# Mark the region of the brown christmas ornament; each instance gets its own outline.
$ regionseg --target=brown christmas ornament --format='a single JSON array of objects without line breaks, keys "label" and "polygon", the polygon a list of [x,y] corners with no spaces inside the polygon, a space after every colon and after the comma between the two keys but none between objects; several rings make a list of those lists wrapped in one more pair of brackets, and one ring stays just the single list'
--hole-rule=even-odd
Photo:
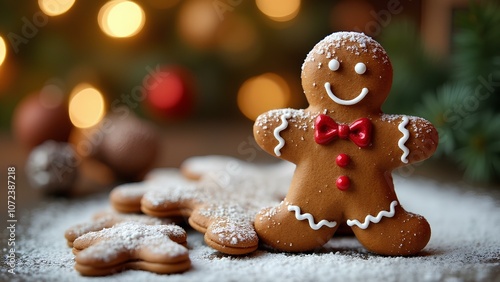
[{"label": "brown christmas ornament", "polygon": [[21,143],[24,148],[31,149],[47,140],[66,141],[73,126],[70,121],[67,109],[66,100],[61,97],[57,98],[48,96],[41,93],[35,93],[27,96],[18,104],[13,115],[12,124],[13,135],[17,141]]},{"label": "brown christmas ornament", "polygon": [[97,125],[91,128],[86,129],[82,129],[72,138],[78,153],[84,157],[91,157],[98,160],[108,166],[116,175],[119,178],[132,181],[141,180],[145,174],[153,165],[159,153],[159,148],[160,136],[155,127],[149,123],[138,118],[129,111],[124,114],[109,114]]}]

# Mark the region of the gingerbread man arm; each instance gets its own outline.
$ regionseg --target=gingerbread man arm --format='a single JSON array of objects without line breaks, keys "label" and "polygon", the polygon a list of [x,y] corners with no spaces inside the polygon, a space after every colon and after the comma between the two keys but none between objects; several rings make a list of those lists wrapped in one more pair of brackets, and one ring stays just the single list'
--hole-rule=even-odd
[{"label": "gingerbread man arm", "polygon": [[260,115],[256,120],[254,126],[254,136],[256,141],[260,147],[270,154],[295,163],[294,155],[289,148],[293,146],[299,146],[300,141],[304,140],[307,131],[311,128],[311,124],[313,124],[314,118],[318,115],[313,115],[308,112],[303,110],[285,109],[278,110],[273,110]]},{"label": "gingerbread man arm", "polygon": [[411,116],[400,115],[394,116],[384,115],[383,118],[387,119],[396,126],[399,133],[399,138],[397,141],[398,150],[400,154],[399,162],[400,162],[398,166],[401,166],[417,162],[422,161],[430,157],[436,149],[438,144],[438,134],[436,129],[430,122],[422,118]]}]

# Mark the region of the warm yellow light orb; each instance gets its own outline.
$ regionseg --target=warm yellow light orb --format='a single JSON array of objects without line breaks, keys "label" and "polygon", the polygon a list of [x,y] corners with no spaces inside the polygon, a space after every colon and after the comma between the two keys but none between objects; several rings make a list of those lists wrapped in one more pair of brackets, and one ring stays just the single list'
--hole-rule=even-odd
[{"label": "warm yellow light orb", "polygon": [[79,84],[74,89],[70,97],[69,104],[69,113],[70,119],[74,126],[81,128],[88,128],[95,125],[101,121],[105,114],[105,101],[103,95],[95,88],[88,84]]},{"label": "warm yellow light orb", "polygon": [[237,99],[238,106],[241,112],[249,119],[254,120],[261,114],[272,109],[284,108],[289,106],[290,97],[291,95],[290,88],[285,80],[279,75],[272,73],[266,73],[259,76],[253,77],[245,81],[239,89]]},{"label": "warm yellow light orb", "polygon": [[57,16],[65,13],[74,5],[75,1],[76,0],[38,0],[38,4],[43,13],[44,13],[49,16]]},{"label": "warm yellow light orb", "polygon": [[140,32],[144,25],[145,21],[145,14],[142,8],[137,4],[135,2],[122,0],[113,0],[102,6],[98,15],[98,22],[100,27],[103,32],[112,37],[124,38],[133,36],[139,32]]},{"label": "warm yellow light orb", "polygon": [[0,66],[2,65],[6,57],[7,51],[6,43],[5,42],[2,36],[0,36]]},{"label": "warm yellow light orb", "polygon": [[256,0],[256,4],[259,10],[264,14],[270,18],[275,21],[282,22],[289,21],[296,17],[299,12],[300,8],[301,2],[300,0]]}]

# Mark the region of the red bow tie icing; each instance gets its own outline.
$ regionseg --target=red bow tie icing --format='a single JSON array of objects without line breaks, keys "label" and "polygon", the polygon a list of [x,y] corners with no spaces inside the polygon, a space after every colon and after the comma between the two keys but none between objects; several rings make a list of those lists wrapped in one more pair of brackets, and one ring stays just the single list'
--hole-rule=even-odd
[{"label": "red bow tie icing", "polygon": [[361,118],[348,125],[338,124],[330,117],[321,113],[315,120],[315,136],[314,136],[316,143],[323,145],[327,144],[337,137],[344,139],[348,138],[359,147],[364,147],[370,144],[371,138],[372,124],[368,118]]}]

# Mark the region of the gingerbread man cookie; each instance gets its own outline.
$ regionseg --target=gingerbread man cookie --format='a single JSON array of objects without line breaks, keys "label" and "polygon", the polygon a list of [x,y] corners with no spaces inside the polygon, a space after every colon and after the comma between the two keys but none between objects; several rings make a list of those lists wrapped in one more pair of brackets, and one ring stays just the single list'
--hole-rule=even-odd
[{"label": "gingerbread man cookie", "polygon": [[[182,216],[188,218],[189,225],[198,231],[204,234],[205,242],[211,247],[226,254],[237,255],[247,254],[256,250],[258,246],[258,238],[253,226],[253,219],[258,210],[252,202],[234,201],[236,197],[230,196],[231,192],[220,186],[213,180],[205,178],[198,183],[189,187],[172,186],[165,190],[150,191],[143,196],[141,203],[141,209],[146,214],[159,217],[175,217]],[[239,195],[246,199],[245,195]]]},{"label": "gingerbread man cookie", "polygon": [[[254,217],[261,208],[271,204],[277,204],[284,196],[293,171],[293,165],[285,162],[277,164],[259,166],[238,160],[234,158],[222,156],[204,156],[187,159],[181,166],[181,172],[170,169],[157,170],[149,175],[146,181],[127,186],[116,187],[112,192],[111,201],[114,207],[118,207],[122,210],[132,210],[139,205],[141,210],[148,215],[164,218],[176,218],[180,216],[188,218],[189,224],[196,230],[205,234],[205,242],[214,249],[227,254],[238,255],[250,253],[257,249],[259,240],[253,226]],[[195,180],[182,179],[182,174],[188,177]]]},{"label": "gingerbread man cookie", "polygon": [[325,244],[333,235],[341,223],[347,223],[363,246],[372,252],[385,255],[409,255],[416,254],[425,247],[430,238],[430,226],[424,217],[405,211],[394,190],[391,171],[399,167],[426,159],[431,156],[437,147],[438,137],[436,129],[427,121],[421,118],[402,115],[389,115],[382,112],[381,107],[391,89],[393,70],[387,54],[379,43],[362,33],[348,32],[338,32],[328,36],[317,44],[307,56],[302,67],[302,83],[309,107],[303,110],[285,109],[270,111],[259,116],[254,125],[254,135],[257,143],[270,154],[297,164],[286,198],[280,205],[262,210],[255,218],[255,227],[261,241],[273,248],[293,252],[313,250]]},{"label": "gingerbread man cookie", "polygon": [[69,228],[65,231],[65,237],[69,246],[72,247],[75,239],[85,234],[90,232],[99,231],[105,228],[109,228],[116,224],[124,222],[136,222],[149,225],[163,225],[172,223],[172,220],[166,219],[157,218],[141,214],[127,214],[119,213],[112,211],[104,211],[94,215],[92,221],[78,224]]},{"label": "gingerbread man cookie", "polygon": [[85,276],[99,276],[112,274],[127,269],[145,270],[162,274],[183,272],[189,269],[191,264],[186,246],[186,233],[181,227],[174,225],[146,225],[134,222],[126,222],[95,232],[89,232],[77,238],[73,244],[73,252],[76,256],[75,269]]},{"label": "gingerbread man cookie", "polygon": [[110,201],[114,209],[123,213],[132,213],[141,212],[140,202],[144,194],[149,191],[166,189],[167,186],[189,186],[194,182],[186,178],[180,173],[179,169],[171,168],[164,168],[162,169],[156,169],[151,171],[145,176],[145,180],[141,182],[136,182],[121,184],[113,189],[110,194]]},{"label": "gingerbread man cookie", "polygon": [[194,185],[182,186],[169,186],[165,189],[150,191],[143,196],[141,203],[141,208],[143,212],[149,215],[161,217],[183,216],[187,217],[191,227],[204,234],[205,242],[211,247],[223,253],[234,255],[241,255],[255,251],[258,247],[259,240],[254,228],[254,218],[258,211],[265,206],[278,203],[284,196],[294,166],[284,163],[260,166],[251,164],[232,158],[217,156],[207,156],[188,159],[182,164],[182,172],[192,178],[200,178]]}]

